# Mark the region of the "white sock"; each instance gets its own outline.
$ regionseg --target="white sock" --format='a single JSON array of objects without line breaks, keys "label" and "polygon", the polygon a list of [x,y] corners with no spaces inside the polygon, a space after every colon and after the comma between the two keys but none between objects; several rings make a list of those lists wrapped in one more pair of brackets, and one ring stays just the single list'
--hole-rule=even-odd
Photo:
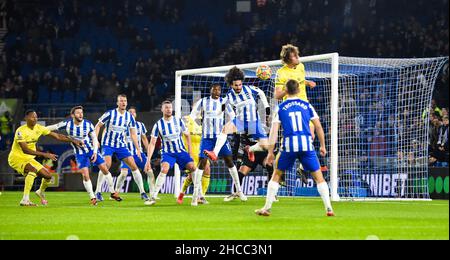
[{"label": "white sock", "polygon": [[329,188],[327,182],[324,182],[319,184],[318,183],[317,188],[319,193],[322,199],[326,210],[333,210],[331,205],[330,198]]},{"label": "white sock", "polygon": [[146,173],[147,175],[147,180],[149,187],[149,194],[153,194],[155,190],[155,177],[153,172],[148,172]]},{"label": "white sock", "polygon": [[121,169],[121,174],[119,175],[117,179],[115,191],[118,193],[120,193],[128,175],[128,169]]},{"label": "white sock", "polygon": [[158,195],[160,191],[166,180],[166,174],[160,173],[156,181],[156,185],[154,193],[152,196],[153,198],[157,198]]},{"label": "white sock", "polygon": [[143,184],[143,179],[140,171],[137,169],[136,171],[132,171],[132,173],[134,180],[136,183],[140,192],[140,194],[145,193],[145,190]]},{"label": "white sock", "polygon": [[264,207],[265,210],[270,210],[272,207],[273,202],[275,201],[275,197],[277,194],[280,186],[279,183],[272,181],[270,181],[268,185],[266,201],[266,203]]},{"label": "white sock", "polygon": [[259,143],[254,144],[256,145],[251,146],[249,150],[252,152],[261,152],[265,151],[260,145]]},{"label": "white sock", "polygon": [[95,196],[93,190],[92,182],[90,180],[86,181],[83,180],[83,182],[84,186],[90,197],[90,199],[95,198]]},{"label": "white sock", "polygon": [[105,175],[105,178],[107,182],[109,188],[109,192],[111,193],[115,193],[114,188],[114,183],[112,175],[109,171],[107,175]]},{"label": "white sock", "polygon": [[222,148],[226,142],[228,137],[226,134],[222,133],[220,133],[220,134],[217,138],[216,144],[214,150],[215,155],[218,156]]},{"label": "white sock", "polygon": [[98,176],[97,182],[96,189],[95,193],[100,193],[102,192],[101,188],[103,184],[104,180],[104,175],[101,171],[100,173],[99,171]]},{"label": "white sock", "polygon": [[235,167],[229,168],[229,172],[232,178],[235,185],[236,191],[237,192],[242,192],[241,185],[239,180],[239,176],[238,171],[236,167],[237,166],[233,166]]},{"label": "white sock", "polygon": [[202,179],[204,170],[197,169],[194,173],[193,176],[194,187],[194,191],[193,198],[198,198],[201,194],[202,196]]},{"label": "white sock", "polygon": [[29,198],[29,194],[27,195],[23,195],[23,199],[21,200],[25,201],[29,201],[30,199]]}]

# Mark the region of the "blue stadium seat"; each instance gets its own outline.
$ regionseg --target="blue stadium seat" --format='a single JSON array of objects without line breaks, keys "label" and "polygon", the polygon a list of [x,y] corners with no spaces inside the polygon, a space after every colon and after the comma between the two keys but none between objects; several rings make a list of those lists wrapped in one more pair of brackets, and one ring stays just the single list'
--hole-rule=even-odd
[{"label": "blue stadium seat", "polygon": [[49,103],[50,98],[49,93],[48,87],[42,85],[38,87],[38,96],[37,103],[43,104],[48,103]]},{"label": "blue stadium seat", "polygon": [[69,90],[65,90],[63,93],[63,100],[62,98],[63,103],[75,103],[75,93],[73,91]]},{"label": "blue stadium seat", "polygon": [[75,103],[81,104],[85,102],[87,98],[87,91],[84,89],[80,89],[80,90],[75,92]]},{"label": "blue stadium seat", "polygon": [[51,91],[50,94],[50,99],[49,103],[55,104],[56,103],[61,103],[62,98],[62,94],[61,91]]}]

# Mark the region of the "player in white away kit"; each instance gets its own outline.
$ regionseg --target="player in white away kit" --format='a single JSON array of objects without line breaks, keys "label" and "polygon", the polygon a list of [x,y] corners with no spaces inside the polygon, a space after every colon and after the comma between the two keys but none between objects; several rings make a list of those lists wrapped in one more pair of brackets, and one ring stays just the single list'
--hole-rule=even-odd
[{"label": "player in white away kit", "polygon": [[[213,84],[210,89],[211,91],[211,96],[200,99],[195,105],[190,117],[194,120],[198,118],[200,114],[203,114],[201,123],[202,127],[202,136],[199,159],[200,158],[198,169],[198,173],[196,181],[198,187],[201,187],[201,179],[208,160],[206,155],[202,152],[205,150],[211,150],[215,145],[217,140],[217,136],[220,135],[224,125],[225,120],[222,108],[223,99],[221,97],[221,84]],[[233,156],[230,144],[227,141],[217,155],[223,158],[233,180],[239,198],[243,201],[247,201],[247,197],[242,192],[239,179],[238,171],[233,161]],[[225,111],[230,120],[234,120],[235,114],[231,106],[227,104]],[[182,196],[185,194],[180,194],[178,201],[182,201]],[[201,195],[202,199],[204,194]]]},{"label": "player in white away kit", "polygon": [[75,140],[79,140],[84,142],[84,147],[78,147],[72,144],[78,166],[83,177],[83,184],[90,197],[92,205],[97,205],[97,200],[94,194],[92,184],[89,175],[89,169],[92,165],[98,167],[102,171],[98,174],[106,177],[111,195],[111,196],[117,200],[119,199],[118,195],[114,193],[114,186],[112,178],[103,158],[98,152],[99,146],[97,136],[94,130],[94,125],[88,120],[84,120],[83,108],[82,106],[73,107],[70,113],[73,118],[48,127],[52,131],[58,130],[61,131],[66,131],[69,136]]},{"label": "player in white away kit", "polygon": [[245,77],[244,72],[237,67],[233,67],[225,76],[225,80],[231,88],[224,100],[224,103],[222,109],[225,110],[226,103],[229,104],[236,109],[236,116],[233,122],[227,123],[218,137],[213,151],[205,150],[204,152],[211,160],[216,161],[219,153],[225,143],[226,143],[228,134],[236,133],[245,134],[259,141],[255,145],[246,147],[245,151],[248,155],[250,161],[254,162],[255,160],[254,152],[268,150],[268,137],[261,123],[261,120],[257,110],[257,95],[261,100],[266,110],[266,115],[270,116],[270,106],[264,92],[257,87],[243,85],[243,81]]},{"label": "player in white away kit", "polygon": [[312,105],[296,96],[299,91],[299,83],[294,80],[289,80],[286,84],[286,89],[288,96],[286,100],[278,106],[278,110],[274,115],[270,136],[270,143],[268,159],[268,164],[272,164],[274,160],[274,147],[277,142],[278,132],[281,124],[283,129],[283,139],[280,151],[274,166],[275,172],[268,186],[266,202],[264,208],[255,211],[256,214],[262,216],[270,216],[272,205],[278,192],[280,182],[282,174],[293,167],[296,160],[299,159],[305,169],[311,172],[314,179],[317,184],[317,188],[325,206],[327,216],[335,216],[330,201],[329,187],[322,174],[319,161],[313,145],[312,137],[309,122],[312,121],[315,127],[320,143],[320,152],[321,156],[325,156],[327,152],[325,146],[325,139],[323,129],[318,116]]},{"label": "player in white away kit", "polygon": [[[139,148],[139,144],[136,132],[136,123],[134,117],[126,109],[128,104],[126,95],[119,95],[117,98],[117,109],[111,110],[102,115],[95,128],[95,133],[98,135],[102,127],[105,126],[105,130],[102,137],[102,151],[108,170],[111,166],[112,158],[114,154],[122,161],[129,166],[136,181],[138,186],[143,185],[142,176],[137,166],[133,157],[127,147],[127,143],[125,139],[126,131],[129,130],[134,146]],[[103,180],[102,175],[99,175],[97,186],[96,195],[98,200],[103,200],[101,193],[101,187]],[[136,156],[142,160],[142,156],[140,150],[136,150]],[[148,196],[144,193],[140,195],[145,201],[149,200]]]},{"label": "player in white away kit", "polygon": [[[150,194],[154,193],[155,179],[153,172],[145,172],[145,165],[147,161],[147,158],[142,147],[142,143],[146,152],[148,148],[147,130],[143,122],[136,121],[136,129],[139,145],[138,149],[136,148],[131,137],[129,129],[126,132],[126,137],[127,147],[134,159],[139,169],[143,170],[147,176],[147,180],[149,185],[150,190]],[[128,175],[131,170],[123,161],[121,164],[121,173],[117,180],[116,187],[116,191],[118,194],[121,190]],[[133,175],[133,177],[138,186],[141,196],[145,196],[146,195],[142,181],[142,177]],[[137,116],[136,108],[131,106],[128,111],[136,120]],[[142,160],[137,156],[137,149],[141,152]]]},{"label": "player in white away kit", "polygon": [[[185,169],[195,174],[193,176],[194,181],[199,174],[193,160],[190,155],[191,147],[191,140],[189,132],[183,121],[179,118],[172,116],[173,110],[172,103],[169,101],[164,101],[162,105],[163,118],[157,121],[153,127],[151,134],[151,139],[148,150],[148,159],[145,168],[146,172],[151,172],[151,159],[154,151],[158,136],[161,138],[162,144],[161,173],[158,176],[154,193],[151,196],[150,201],[146,202],[146,205],[154,205],[161,189],[165,182],[168,173],[171,168],[172,170],[176,162],[179,166],[181,171]],[[198,206],[197,198],[199,197],[197,182],[194,182],[194,193],[191,205],[194,206]],[[189,154],[183,144],[182,135],[185,135],[187,142]]]}]

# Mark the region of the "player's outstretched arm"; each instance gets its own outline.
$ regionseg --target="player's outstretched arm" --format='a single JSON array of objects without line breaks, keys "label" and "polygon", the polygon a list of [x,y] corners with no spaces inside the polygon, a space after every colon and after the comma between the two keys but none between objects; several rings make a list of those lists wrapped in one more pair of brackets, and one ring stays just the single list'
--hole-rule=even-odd
[{"label": "player's outstretched arm", "polygon": [[305,80],[305,84],[311,88],[312,89],[316,87],[318,85],[313,81],[311,81]]},{"label": "player's outstretched arm", "polygon": [[50,132],[48,136],[53,138],[54,139],[59,141],[64,142],[72,143],[79,147],[83,147],[84,146],[84,142],[82,141],[73,139],[68,136],[60,134],[54,132]]},{"label": "player's outstretched arm", "polygon": [[20,142],[17,144],[19,144],[21,148],[24,153],[29,155],[38,156],[50,159],[54,161],[57,161],[57,155],[54,154],[37,151],[37,150],[35,151],[29,148],[28,147],[25,142]]},{"label": "player's outstretched arm", "polygon": [[323,128],[319,119],[317,118],[312,120],[313,123],[320,143],[320,153],[322,157],[326,156],[327,152],[325,142],[325,136]]},{"label": "player's outstretched arm", "polygon": [[60,128],[60,124],[63,122],[55,124],[54,125],[46,126],[46,128],[53,132],[54,131],[58,130]]}]

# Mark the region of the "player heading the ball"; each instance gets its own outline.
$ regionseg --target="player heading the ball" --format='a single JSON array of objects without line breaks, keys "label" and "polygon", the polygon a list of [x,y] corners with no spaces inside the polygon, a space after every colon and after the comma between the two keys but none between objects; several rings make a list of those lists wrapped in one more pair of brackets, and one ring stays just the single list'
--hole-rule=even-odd
[{"label": "player heading the ball", "polygon": [[258,143],[252,146],[247,146],[245,150],[249,157],[249,160],[253,162],[255,159],[254,152],[267,150],[268,146],[268,136],[261,123],[260,115],[258,114],[257,105],[257,96],[261,99],[266,110],[266,115],[270,115],[270,107],[265,94],[262,90],[254,86],[243,85],[245,75],[243,71],[237,67],[233,67],[225,76],[225,80],[229,87],[231,88],[223,101],[222,110],[224,111],[227,104],[230,104],[236,111],[236,116],[233,121],[227,123],[224,127],[222,131],[217,137],[217,141],[213,151],[205,150],[204,152],[211,160],[215,161],[218,159],[218,155],[227,140],[228,134],[238,133],[250,135],[253,139],[258,140]]}]

